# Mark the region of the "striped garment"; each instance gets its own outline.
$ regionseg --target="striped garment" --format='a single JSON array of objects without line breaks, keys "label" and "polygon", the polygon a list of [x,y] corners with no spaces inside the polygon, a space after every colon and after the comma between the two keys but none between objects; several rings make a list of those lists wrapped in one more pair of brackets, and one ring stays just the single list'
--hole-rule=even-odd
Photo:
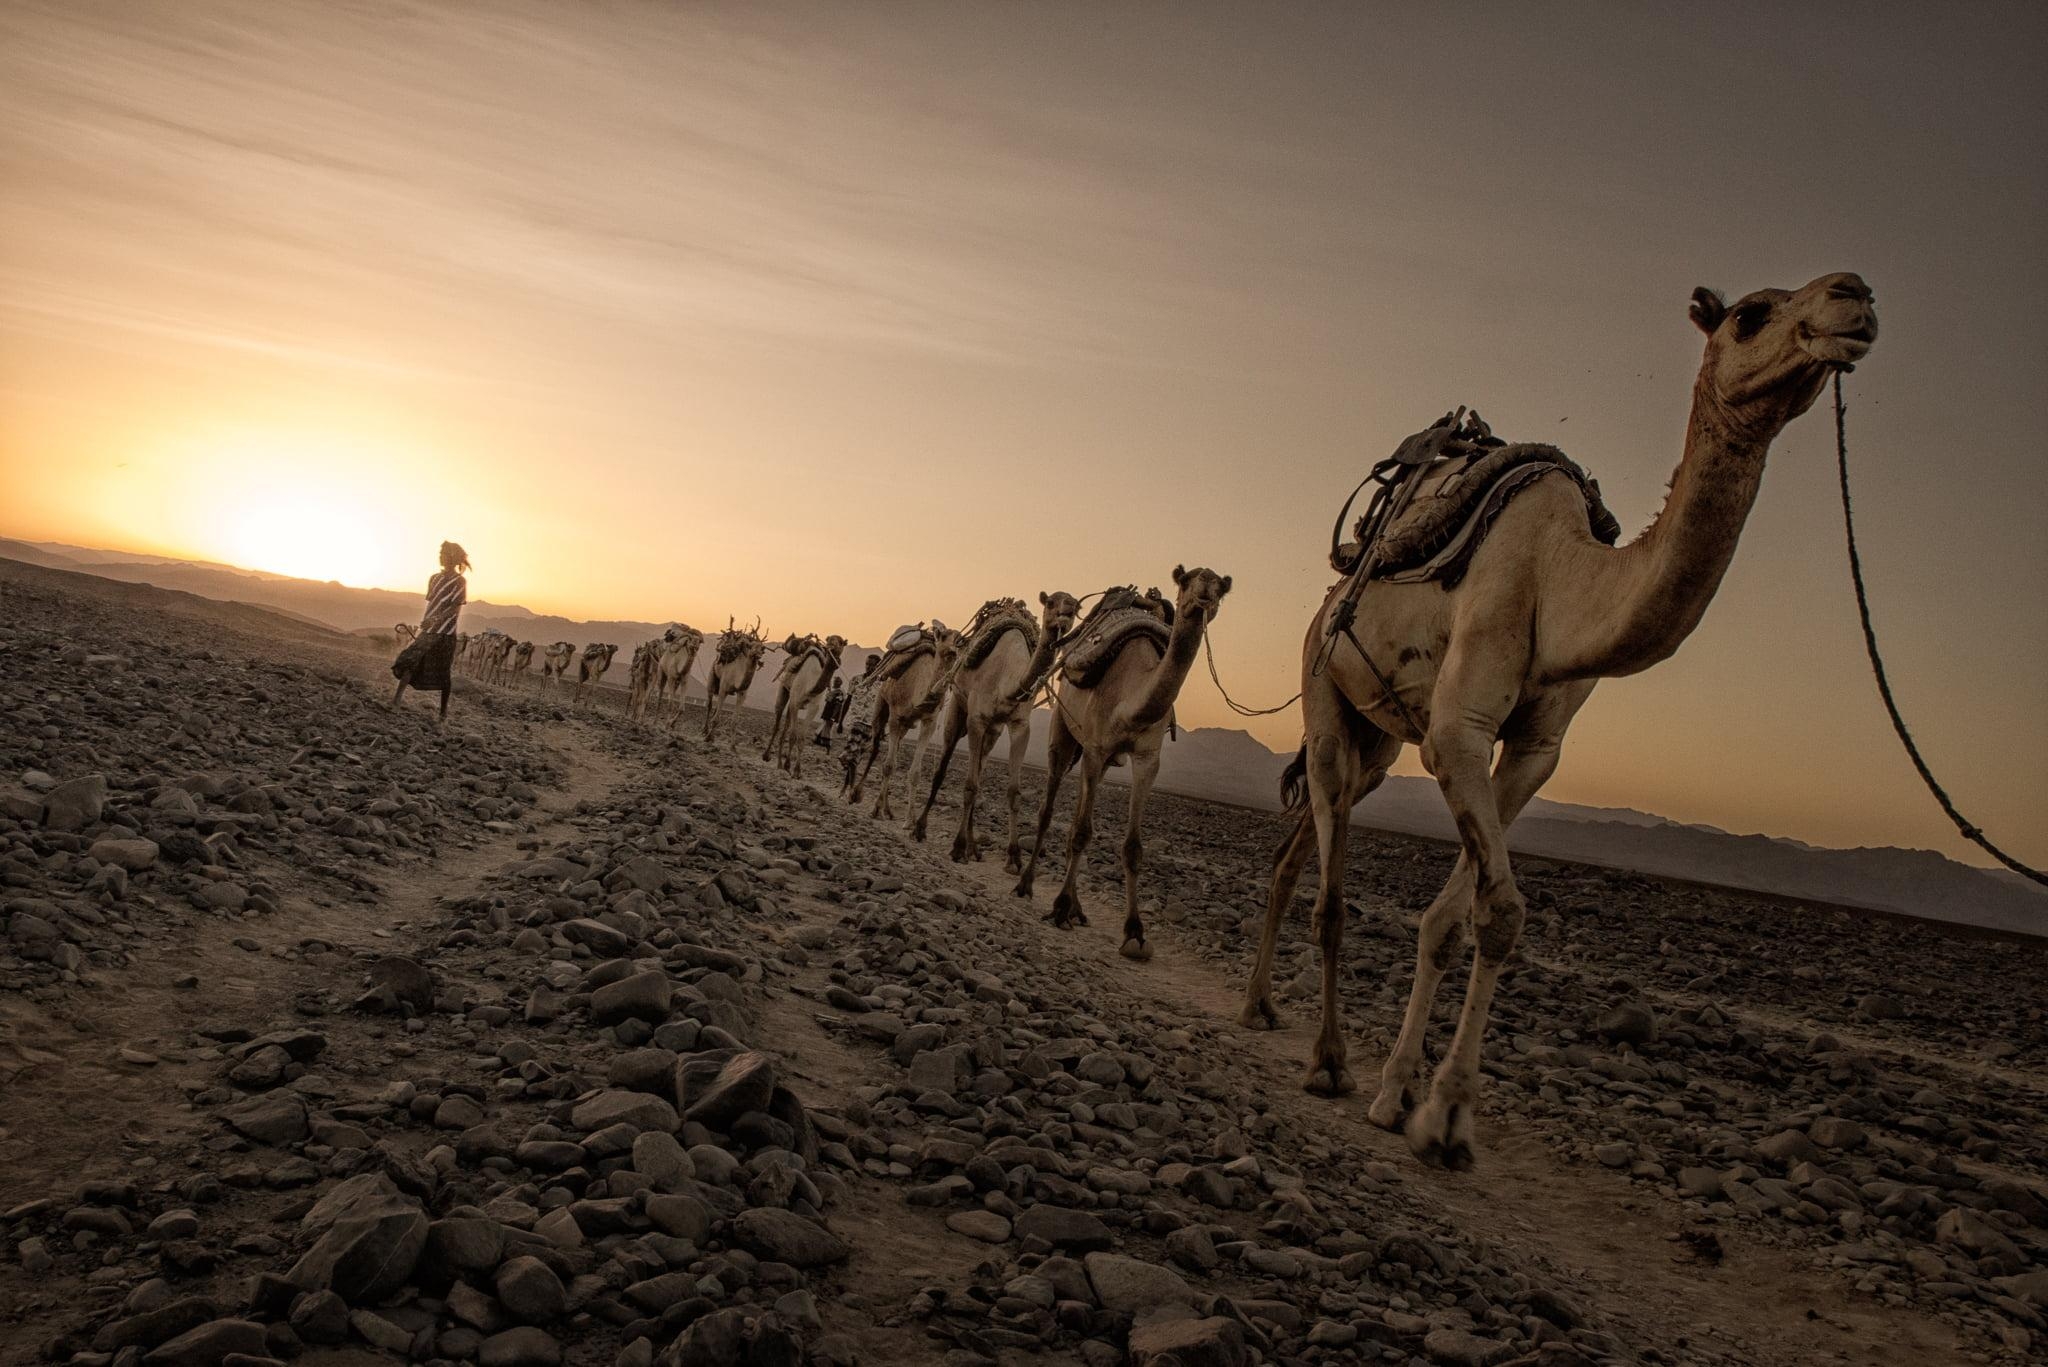
[{"label": "striped garment", "polygon": [[460,612],[466,601],[466,582],[462,574],[454,570],[444,569],[431,578],[427,590],[427,606],[419,627],[420,634],[436,633],[451,634],[455,632]]}]

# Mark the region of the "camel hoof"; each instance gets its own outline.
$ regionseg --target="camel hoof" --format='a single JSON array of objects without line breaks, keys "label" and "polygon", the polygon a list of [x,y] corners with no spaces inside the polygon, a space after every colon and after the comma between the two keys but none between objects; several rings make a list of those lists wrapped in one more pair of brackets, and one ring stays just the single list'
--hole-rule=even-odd
[{"label": "camel hoof", "polygon": [[1021,874],[1022,868],[1021,856],[1016,850],[1007,852],[1003,868],[1006,874]]},{"label": "camel hoof", "polygon": [[923,820],[911,824],[909,831],[910,836],[913,841],[921,843],[926,839],[926,828]]},{"label": "camel hoof", "polygon": [[1242,1026],[1257,1030],[1278,1030],[1284,1028],[1284,1022],[1272,1005],[1269,998],[1262,997],[1255,1000],[1248,1000],[1240,1014],[1239,1021]]},{"label": "camel hoof", "polygon": [[1381,1129],[1393,1132],[1400,1132],[1412,1109],[1412,1097],[1406,1089],[1391,1093],[1383,1088],[1374,1099],[1367,1111],[1368,1121]]},{"label": "camel hoof", "polygon": [[1073,922],[1060,909],[1056,908],[1047,913],[1044,919],[1050,923],[1056,928],[1064,930],[1073,929]]},{"label": "camel hoof", "polygon": [[1028,877],[1020,877],[1019,881],[1013,889],[1013,895],[1027,900],[1031,898],[1033,894],[1032,880]]},{"label": "camel hoof", "polygon": [[1441,1107],[1427,1103],[1410,1118],[1406,1127],[1406,1139],[1411,1150],[1424,1165],[1440,1166],[1451,1171],[1470,1171],[1476,1164],[1471,1140],[1471,1128],[1466,1108],[1455,1105]]},{"label": "camel hoof", "polygon": [[1303,1084],[1305,1090],[1313,1094],[1333,1098],[1351,1094],[1355,1089],[1356,1084],[1348,1069],[1339,1063],[1324,1062],[1313,1065]]},{"label": "camel hoof", "polygon": [[1124,941],[1119,951],[1122,957],[1140,962],[1150,961],[1153,956],[1153,951],[1142,939],[1130,938]]},{"label": "camel hoof", "polygon": [[968,851],[964,843],[956,839],[950,850],[950,858],[952,862],[958,863],[967,862],[968,857]]}]

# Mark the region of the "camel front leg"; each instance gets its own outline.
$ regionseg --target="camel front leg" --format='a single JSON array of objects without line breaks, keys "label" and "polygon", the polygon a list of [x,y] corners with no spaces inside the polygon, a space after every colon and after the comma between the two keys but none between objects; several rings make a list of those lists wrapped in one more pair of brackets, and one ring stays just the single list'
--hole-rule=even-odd
[{"label": "camel front leg", "polygon": [[1434,996],[1442,978],[1463,954],[1466,922],[1469,918],[1474,879],[1470,860],[1461,852],[1450,878],[1420,918],[1415,974],[1400,1033],[1382,1071],[1379,1091],[1367,1113],[1373,1124],[1392,1130],[1401,1128],[1416,1104],[1414,1082],[1422,1060],[1427,1028]]},{"label": "camel front leg", "polygon": [[1410,1148],[1422,1159],[1460,1170],[1473,1166],[1473,1112],[1476,1106],[1478,1055],[1498,977],[1517,940],[1526,912],[1513,878],[1500,811],[1487,769],[1496,730],[1477,726],[1468,716],[1431,728],[1427,757],[1459,829],[1465,861],[1473,870],[1471,927],[1477,951],[1452,1044],[1433,1077],[1429,1096],[1411,1117],[1405,1129]]},{"label": "camel front leg", "polygon": [[922,771],[925,756],[933,734],[933,717],[928,715],[918,725],[918,738],[905,777],[904,803],[907,810],[915,800],[914,790],[918,774]]},{"label": "camel front leg", "polygon": [[1127,830],[1121,853],[1125,887],[1126,916],[1120,955],[1138,961],[1148,961],[1152,956],[1138,908],[1138,880],[1142,846],[1142,829],[1144,810],[1160,764],[1160,756],[1155,752],[1149,755],[1133,757]]},{"label": "camel front leg", "polygon": [[1008,773],[1006,795],[1008,822],[1008,839],[1004,867],[1005,873],[1017,873],[1023,868],[1019,836],[1020,774],[1023,752],[1028,742],[1029,728],[1027,720],[1010,723],[1008,735]]},{"label": "camel front leg", "polygon": [[1102,775],[1106,766],[1092,754],[1084,754],[1076,811],[1071,831],[1067,863],[1062,888],[1056,896],[1048,918],[1056,927],[1064,929],[1089,924],[1076,890],[1082,857],[1092,836],[1092,814]]},{"label": "camel front leg", "polygon": [[1059,790],[1067,773],[1080,755],[1080,747],[1057,714],[1052,720],[1049,732],[1046,787],[1039,812],[1034,842],[1014,890],[1015,895],[1028,898],[1032,895],[1036,867],[1043,851]]},{"label": "camel front leg", "polygon": [[1311,810],[1304,808],[1296,825],[1276,855],[1259,950],[1247,988],[1239,1023],[1254,1029],[1279,1029],[1283,1024],[1271,1000],[1271,977],[1280,929],[1308,855],[1315,846],[1315,826]]}]

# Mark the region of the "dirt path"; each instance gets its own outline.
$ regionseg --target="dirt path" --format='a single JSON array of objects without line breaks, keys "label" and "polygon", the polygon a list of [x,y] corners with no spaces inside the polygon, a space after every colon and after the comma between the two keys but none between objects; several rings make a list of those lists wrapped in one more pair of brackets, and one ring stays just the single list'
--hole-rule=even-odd
[{"label": "dirt path", "polygon": [[[1608,1317],[1639,1332],[1637,1342],[1712,1346],[1758,1363],[1803,1364],[1829,1360],[1866,1367],[1966,1361],[1952,1327],[1914,1310],[1846,1296],[1840,1281],[1813,1268],[1811,1255],[1775,1248],[1728,1224],[1713,1226],[1724,1254],[1715,1264],[1698,1260],[1681,1238],[1686,1222],[1680,1205],[1605,1170],[1564,1166],[1539,1133],[1526,1124],[1490,1122],[1479,1169],[1462,1175],[1418,1166],[1400,1136],[1380,1130],[1365,1119],[1366,1096],[1331,1103],[1298,1087],[1315,1026],[1313,1012],[1280,1031],[1252,1031],[1235,1026],[1243,986],[1181,944],[1168,924],[1147,926],[1157,951],[1150,964],[1119,958],[1121,887],[1082,878],[1083,902],[1095,911],[1091,924],[1072,932],[1054,931],[1042,918],[1056,883],[1042,877],[1040,894],[1029,907],[1012,896],[1013,877],[1002,872],[999,856],[968,866],[945,863],[943,838],[922,847],[910,842],[900,823],[885,823],[909,854],[949,870],[949,882],[976,885],[992,899],[1016,907],[1018,936],[1047,961],[1067,961],[1096,996],[1195,1027],[1223,1027],[1239,1070],[1258,1090],[1263,1104],[1338,1144],[1355,1146],[1395,1171],[1405,1189],[1441,1209],[1451,1223],[1512,1251],[1516,1262],[1559,1271]],[[1391,1017],[1350,1021],[1353,1038],[1399,1025]],[[1364,1090],[1377,1059],[1353,1059]],[[827,783],[805,780],[821,797],[835,798]],[[935,810],[933,830],[946,825]]]}]

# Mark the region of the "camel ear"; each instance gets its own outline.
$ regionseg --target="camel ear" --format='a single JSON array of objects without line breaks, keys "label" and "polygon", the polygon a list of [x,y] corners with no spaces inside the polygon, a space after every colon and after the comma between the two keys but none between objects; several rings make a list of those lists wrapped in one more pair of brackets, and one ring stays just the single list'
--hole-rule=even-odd
[{"label": "camel ear", "polygon": [[1690,317],[1702,332],[1711,337],[1727,314],[1727,303],[1720,293],[1702,285],[1693,291]]},{"label": "camel ear", "polygon": [[1050,602],[1048,594],[1042,590],[1038,596],[1041,606],[1049,606]]},{"label": "camel ear", "polygon": [[1186,577],[1185,567],[1181,565],[1177,565],[1172,572],[1172,580],[1178,588],[1184,584]]},{"label": "camel ear", "polygon": [[1221,577],[1219,593],[1219,597],[1229,592],[1232,584],[1232,580],[1231,576],[1226,575]]}]

